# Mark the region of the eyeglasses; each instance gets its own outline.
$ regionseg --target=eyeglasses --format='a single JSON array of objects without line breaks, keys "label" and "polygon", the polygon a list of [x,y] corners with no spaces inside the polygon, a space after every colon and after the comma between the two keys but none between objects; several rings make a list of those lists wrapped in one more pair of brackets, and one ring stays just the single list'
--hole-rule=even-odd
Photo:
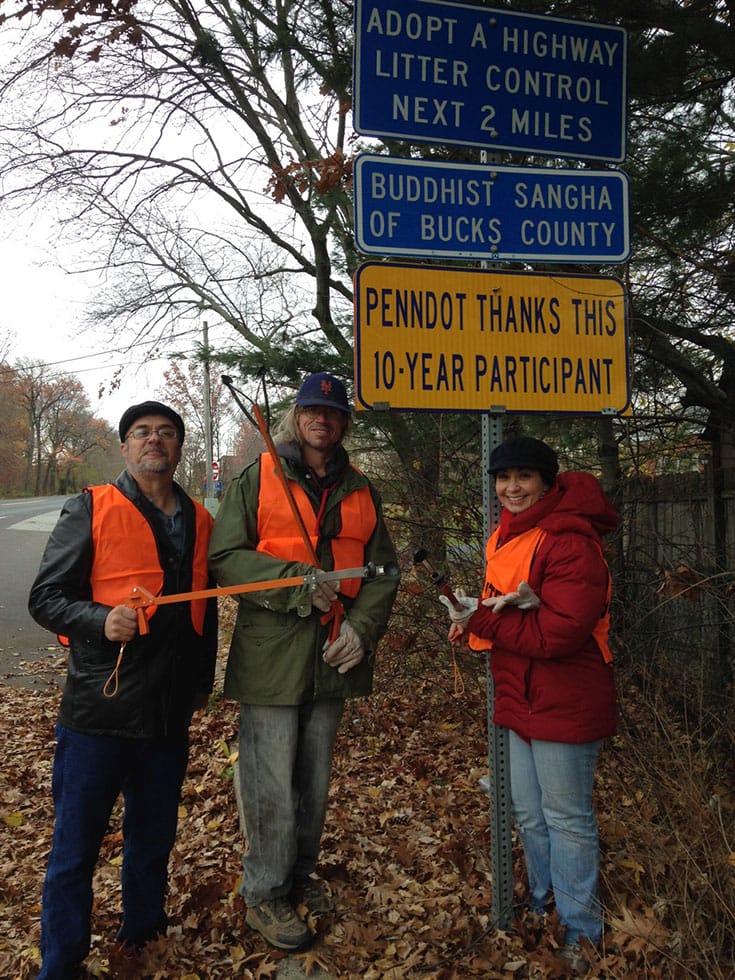
[{"label": "eyeglasses", "polygon": [[315,418],[322,416],[330,420],[346,417],[344,413],[340,409],[317,405],[313,406],[306,406],[299,409],[300,413],[310,418]]},{"label": "eyeglasses", "polygon": [[178,430],[173,426],[166,425],[155,427],[140,425],[128,432],[126,439],[131,438],[138,440],[147,440],[153,434],[164,440],[171,440],[178,437]]}]

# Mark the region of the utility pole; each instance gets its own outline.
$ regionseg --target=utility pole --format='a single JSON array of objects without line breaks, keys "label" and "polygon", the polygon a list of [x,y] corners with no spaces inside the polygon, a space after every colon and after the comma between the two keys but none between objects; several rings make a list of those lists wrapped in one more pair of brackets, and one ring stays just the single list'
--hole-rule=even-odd
[{"label": "utility pole", "polygon": [[217,499],[214,492],[213,479],[212,421],[211,414],[211,392],[209,368],[210,359],[209,354],[208,322],[203,320],[203,327],[204,403],[203,411],[205,452],[204,506],[214,515],[217,509]]}]

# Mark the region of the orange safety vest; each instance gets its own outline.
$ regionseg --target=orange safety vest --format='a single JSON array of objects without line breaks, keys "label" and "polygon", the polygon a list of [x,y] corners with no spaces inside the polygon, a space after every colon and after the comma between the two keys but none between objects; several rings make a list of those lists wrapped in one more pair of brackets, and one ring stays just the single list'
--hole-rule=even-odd
[{"label": "orange safety vest", "polygon": [[[258,541],[257,550],[286,561],[295,561],[311,565],[313,561],[289,504],[269,454],[263,453],[260,460],[260,482],[257,519]],[[369,488],[364,486],[346,495],[340,502],[341,527],[336,537],[329,539],[336,570],[364,565],[365,548],[377,525],[377,513]],[[313,547],[316,552],[319,536],[316,514],[305,490],[296,481],[290,481],[290,487]],[[356,597],[363,579],[347,579],[340,582],[340,592],[352,598]]]},{"label": "orange safety vest", "polygon": [[[528,581],[533,561],[540,546],[546,537],[547,532],[535,526],[498,547],[500,528],[496,529],[487,541],[485,580],[482,593],[482,599],[505,594],[517,590],[520,581]],[[601,651],[605,663],[612,663],[613,658],[608,641],[610,624],[609,611],[611,596],[611,580],[608,569],[608,583],[605,607],[592,635]],[[472,650],[480,651],[492,649],[492,641],[470,633],[468,639],[468,644]],[[602,550],[598,544],[601,556],[605,562]]]},{"label": "orange safety vest", "polygon": [[[92,530],[94,557],[90,577],[93,600],[107,606],[125,604],[134,586],[141,586],[154,595],[160,595],[164,581],[153,530],[143,514],[116,486],[110,484],[87,488],[93,497]],[[191,591],[198,591],[206,588],[208,581],[207,549],[212,518],[205,508],[193,501],[196,514],[196,532],[193,562]],[[203,635],[207,599],[190,600],[191,619],[194,629],[199,635]],[[150,606],[144,611],[149,618],[155,613],[157,606]]]}]

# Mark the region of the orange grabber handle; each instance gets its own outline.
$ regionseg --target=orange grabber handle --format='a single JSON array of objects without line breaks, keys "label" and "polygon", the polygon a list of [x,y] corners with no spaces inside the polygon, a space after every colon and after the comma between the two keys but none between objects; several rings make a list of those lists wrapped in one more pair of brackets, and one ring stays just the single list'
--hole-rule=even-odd
[{"label": "orange grabber handle", "polygon": [[[358,578],[369,579],[380,576],[396,577],[401,573],[396,563],[381,565],[369,563],[364,566],[327,572],[315,568],[311,574],[218,587],[183,593],[156,596],[141,586],[134,586],[126,600],[126,604],[137,611],[139,631],[142,635],[149,633],[148,619],[145,615],[145,609],[151,606],[164,605],[201,599],[207,599],[227,595],[235,595],[271,589],[293,587],[305,584],[313,585],[319,581],[338,580],[342,578]],[[332,604],[331,609],[322,616],[321,623],[330,625],[329,637],[330,643],[339,636],[341,625],[345,615],[343,604],[338,598]]]},{"label": "orange grabber handle", "polygon": [[145,611],[147,607],[157,604],[161,597],[156,597],[146,589],[140,586],[135,586],[132,590],[128,602],[136,611],[138,626],[138,631],[140,635],[146,635],[150,633],[150,628],[147,616]]},{"label": "orange grabber handle", "polygon": [[138,630],[140,635],[147,635],[150,631],[148,620],[146,616],[144,607],[140,606],[136,609],[138,624]]},{"label": "orange grabber handle", "polygon": [[182,593],[163,595],[154,595],[142,586],[134,586],[126,600],[126,604],[136,610],[138,621],[138,627],[140,635],[147,635],[150,631],[149,623],[145,611],[148,607],[171,604],[182,602],[264,590],[271,588],[291,587],[304,584],[305,576],[294,576],[294,577],[242,584],[233,586],[219,587]]},{"label": "orange grabber handle", "polygon": [[320,622],[324,625],[329,624],[328,642],[331,644],[339,637],[342,623],[345,617],[344,606],[340,600],[336,599],[332,604],[330,610],[322,616]]},{"label": "orange grabber handle", "polygon": [[[252,588],[242,586],[204,590],[196,592],[156,597],[139,585],[134,587],[127,603],[135,609],[137,614],[139,635],[146,635],[151,631],[145,609],[151,606],[191,600],[197,598],[208,597],[251,591],[259,591],[267,588],[278,587],[286,584],[290,585],[303,584],[303,576],[294,579],[281,579],[269,582],[249,583]],[[329,642],[332,643],[340,634],[341,626],[345,616],[344,608],[340,600],[334,600],[331,609],[320,618],[323,625],[329,624]]]},{"label": "orange grabber handle", "polygon": [[[142,586],[134,586],[125,602],[137,611],[139,633],[145,636],[151,630],[144,610],[149,607],[202,599],[214,598],[226,595],[234,595],[271,589],[292,587],[308,584],[311,580],[310,576],[299,575],[290,577],[206,589],[182,593],[163,595],[154,595]],[[344,609],[340,601],[336,599],[329,612],[325,613],[322,619],[323,624],[330,623],[330,642],[338,636],[344,615]],[[359,573],[368,578],[365,573],[371,570],[374,566],[344,570],[347,577],[354,577]],[[331,578],[338,579],[342,573],[338,571],[334,573],[323,573],[326,581]],[[390,567],[386,572],[380,565],[379,574],[394,574]]]}]

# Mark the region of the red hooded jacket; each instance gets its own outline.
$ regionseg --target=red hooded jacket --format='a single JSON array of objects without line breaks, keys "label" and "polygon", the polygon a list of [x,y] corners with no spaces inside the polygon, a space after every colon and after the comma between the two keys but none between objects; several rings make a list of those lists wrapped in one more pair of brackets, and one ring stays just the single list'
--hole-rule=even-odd
[{"label": "red hooded jacket", "polygon": [[618,516],[593,474],[572,472],[558,475],[555,485],[533,507],[515,516],[503,510],[500,533],[504,542],[536,525],[547,532],[531,564],[528,583],[541,600],[540,608],[525,611],[506,606],[498,615],[482,605],[467,624],[472,633],[493,641],[490,663],[495,687],[494,721],[527,739],[582,743],[613,735],[616,727],[616,702],[613,669],[605,663],[592,633],[606,606],[609,572],[600,550],[601,538],[617,526]]}]

